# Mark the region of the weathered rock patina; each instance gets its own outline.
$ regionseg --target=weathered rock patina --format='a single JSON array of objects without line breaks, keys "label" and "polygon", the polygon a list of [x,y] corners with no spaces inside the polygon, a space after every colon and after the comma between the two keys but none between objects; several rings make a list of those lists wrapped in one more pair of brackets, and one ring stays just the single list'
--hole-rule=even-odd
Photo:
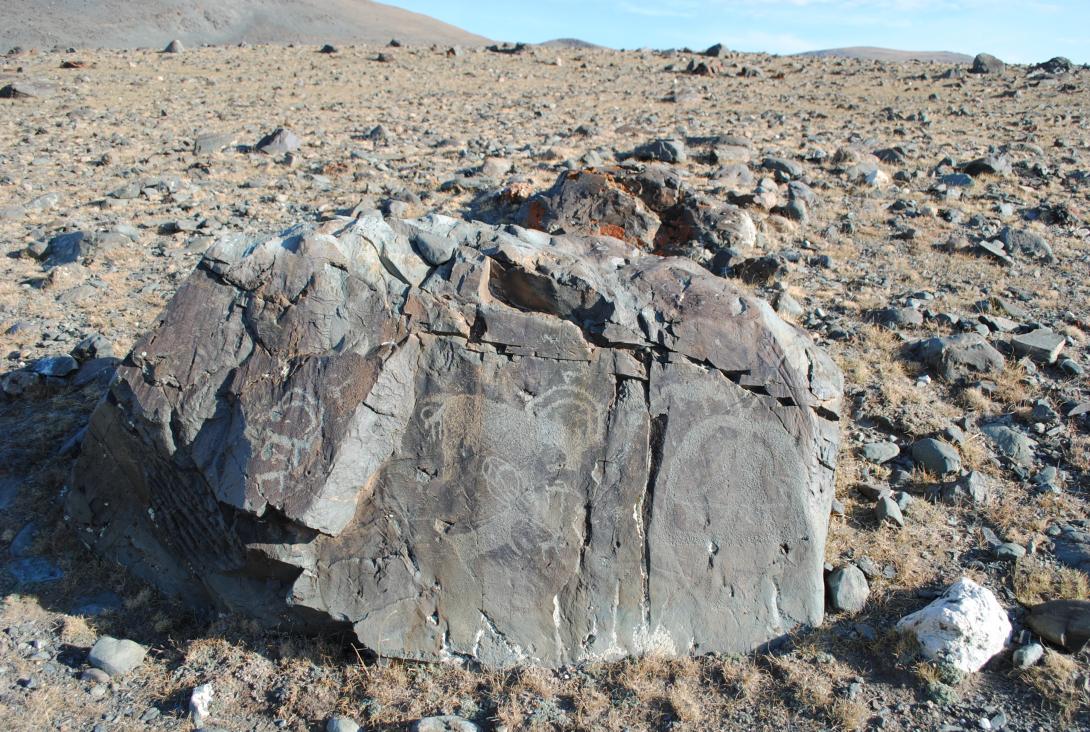
[{"label": "weathered rock patina", "polygon": [[780,320],[767,304],[687,259],[655,256],[614,238],[553,236],[516,227],[498,228],[437,216],[411,221],[385,220],[376,215],[300,227],[256,245],[232,238],[215,244],[122,365],[107,397],[94,413],[70,486],[68,511],[92,546],[187,601],[245,612],[267,623],[294,623],[313,628],[350,626],[363,644],[381,655],[428,660],[470,660],[492,668],[531,663],[552,666],[660,651],[670,654],[746,651],[823,617],[822,565],[838,442],[841,374],[799,329]]}]

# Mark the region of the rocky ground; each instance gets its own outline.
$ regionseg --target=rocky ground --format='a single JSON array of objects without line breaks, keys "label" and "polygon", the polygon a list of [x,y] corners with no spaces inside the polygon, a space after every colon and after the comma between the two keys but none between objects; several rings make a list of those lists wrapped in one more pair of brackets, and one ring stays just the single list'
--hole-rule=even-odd
[{"label": "rocky ground", "polygon": [[[0,59],[0,84],[15,86],[0,122],[0,352],[5,358],[0,421],[0,538],[7,547],[0,582],[0,715],[6,729],[321,729],[337,714],[371,729],[404,729],[422,717],[452,713],[488,729],[1069,729],[1090,727],[1090,662],[1050,642],[1036,661],[1025,609],[1050,599],[1090,599],[1090,382],[1090,184],[1090,73],[1083,69],[1009,67],[982,74],[938,64],[567,49],[448,53],[446,48],[282,47],[196,48],[171,55],[142,51],[25,52]],[[826,560],[835,573],[826,623],[753,656],[672,661],[657,658],[558,671],[488,672],[374,660],[345,640],[258,631],[243,618],[197,616],[84,550],[63,516],[65,485],[86,419],[110,376],[111,356],[123,356],[213,241],[224,234],[269,235],[294,223],[376,208],[403,218],[433,211],[491,222],[516,221],[523,201],[568,170],[612,166],[655,139],[637,157],[656,159],[701,197],[742,207],[754,226],[737,257],[704,259],[708,266],[748,284],[832,353],[844,371],[849,406]],[[923,659],[894,625],[964,576],[993,591],[1014,625],[1012,642],[981,671],[954,678]],[[127,668],[89,660],[89,650],[105,635],[141,643]],[[192,698],[202,684],[211,684],[211,704]]]}]

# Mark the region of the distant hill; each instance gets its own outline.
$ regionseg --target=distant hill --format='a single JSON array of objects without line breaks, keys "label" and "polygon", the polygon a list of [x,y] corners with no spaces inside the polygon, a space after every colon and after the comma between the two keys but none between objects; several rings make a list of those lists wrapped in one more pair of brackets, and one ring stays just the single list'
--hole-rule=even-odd
[{"label": "distant hill", "polygon": [[50,0],[46,7],[42,0],[2,0],[4,21],[0,26],[0,52],[14,46],[48,48],[55,46],[127,48],[136,47],[162,47],[175,37],[186,45],[250,43],[384,43],[394,38],[409,45],[439,44],[482,45],[488,40],[430,17],[368,0]]},{"label": "distant hill", "polygon": [[827,49],[801,53],[795,55],[807,57],[828,57],[888,61],[894,62],[915,61],[922,61],[955,64],[970,64],[974,57],[963,54],[945,51],[910,51],[870,47],[849,47],[847,48]]},{"label": "distant hill", "polygon": [[560,38],[536,44],[541,47],[583,49],[601,49],[606,48],[580,39],[572,38]]}]

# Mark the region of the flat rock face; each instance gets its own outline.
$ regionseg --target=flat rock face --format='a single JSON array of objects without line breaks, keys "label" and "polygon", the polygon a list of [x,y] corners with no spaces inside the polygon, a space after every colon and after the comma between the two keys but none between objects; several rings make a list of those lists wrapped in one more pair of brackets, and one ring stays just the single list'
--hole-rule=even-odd
[{"label": "flat rock face", "polygon": [[[657,257],[609,237],[569,238],[511,227],[502,229],[435,216],[409,222],[375,216],[339,220],[256,244],[227,239],[212,247],[148,334],[134,346],[107,398],[94,413],[72,481],[68,509],[89,543],[163,587],[190,600],[311,627],[350,626],[363,644],[382,655],[429,660],[471,659],[491,668],[530,663],[550,666],[658,651],[673,654],[746,651],[823,616],[823,552],[837,451],[841,377],[829,358],[767,306],[686,259]],[[425,242],[432,261],[445,239],[450,259],[434,266],[418,255],[414,242]]]}]

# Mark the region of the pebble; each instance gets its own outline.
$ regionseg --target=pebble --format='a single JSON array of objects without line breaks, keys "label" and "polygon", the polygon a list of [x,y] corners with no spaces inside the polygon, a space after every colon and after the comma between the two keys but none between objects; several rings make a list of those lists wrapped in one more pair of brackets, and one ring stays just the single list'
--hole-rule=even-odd
[{"label": "pebble", "polygon": [[1012,663],[1016,669],[1025,669],[1034,665],[1043,658],[1045,650],[1043,646],[1039,643],[1034,642],[1020,647],[1015,650],[1012,655]]},{"label": "pebble", "polygon": [[888,521],[900,527],[904,527],[904,519],[901,509],[891,495],[883,495],[878,500],[875,506],[875,514],[880,523]]},{"label": "pebble", "polygon": [[327,721],[326,728],[326,732],[359,732],[361,726],[356,722],[348,717],[340,716],[334,716]]}]

